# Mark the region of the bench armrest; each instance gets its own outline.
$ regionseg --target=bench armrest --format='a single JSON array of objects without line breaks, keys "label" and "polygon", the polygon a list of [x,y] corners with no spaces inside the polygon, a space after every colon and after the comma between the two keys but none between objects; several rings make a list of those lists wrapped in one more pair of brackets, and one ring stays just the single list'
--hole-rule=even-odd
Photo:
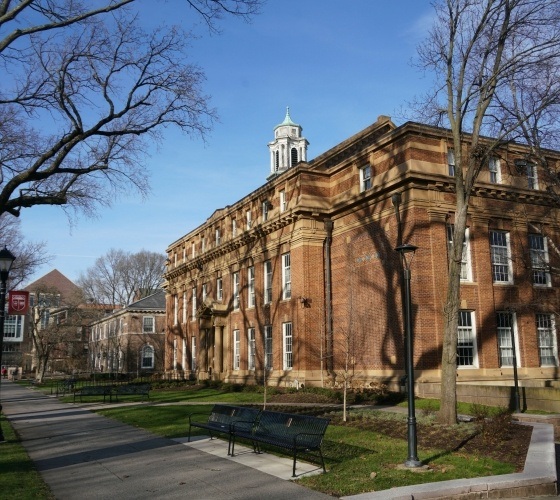
[{"label": "bench armrest", "polygon": [[191,417],[198,416],[202,415],[203,416],[209,417],[212,413],[211,411],[207,412],[195,412],[187,414],[187,415],[189,422],[190,423],[192,422]]}]

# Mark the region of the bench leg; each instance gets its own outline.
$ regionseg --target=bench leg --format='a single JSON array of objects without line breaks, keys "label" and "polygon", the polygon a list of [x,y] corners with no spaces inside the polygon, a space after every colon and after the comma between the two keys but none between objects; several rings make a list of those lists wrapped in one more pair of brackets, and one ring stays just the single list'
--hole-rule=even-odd
[{"label": "bench leg", "polygon": [[326,469],[323,456],[322,453],[321,448],[319,448],[319,455],[321,459],[321,463],[323,468],[323,472],[326,473]]},{"label": "bench leg", "polygon": [[293,472],[292,477],[296,477],[296,463],[297,451],[294,447],[293,460]]}]

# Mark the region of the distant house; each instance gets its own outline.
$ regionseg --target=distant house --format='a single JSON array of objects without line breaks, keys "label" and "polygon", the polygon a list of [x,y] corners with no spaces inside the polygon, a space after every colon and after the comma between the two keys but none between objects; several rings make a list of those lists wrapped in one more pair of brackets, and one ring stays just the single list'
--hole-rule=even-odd
[{"label": "distant house", "polygon": [[165,314],[166,300],[164,291],[160,290],[152,294],[108,315],[91,323],[89,341],[89,362],[92,372],[128,373],[145,374],[163,371],[165,332]]},{"label": "distant house", "polygon": [[26,332],[21,344],[22,350],[22,367],[24,372],[35,372],[43,369],[43,373],[54,372],[70,373],[83,370],[87,365],[87,325],[99,313],[98,308],[86,301],[80,288],[60,272],[56,268],[23,289],[30,292],[30,312],[19,321],[25,322],[21,330]]}]

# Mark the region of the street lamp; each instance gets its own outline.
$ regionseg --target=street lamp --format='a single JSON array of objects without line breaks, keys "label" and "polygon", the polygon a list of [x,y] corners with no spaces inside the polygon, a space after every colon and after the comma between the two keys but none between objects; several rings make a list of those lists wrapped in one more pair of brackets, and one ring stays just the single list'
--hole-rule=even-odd
[{"label": "street lamp", "polygon": [[400,254],[403,268],[404,296],[404,320],[406,343],[406,354],[405,352],[408,407],[407,436],[408,434],[408,457],[404,464],[408,468],[420,467],[422,465],[417,456],[417,436],[414,393],[414,376],[413,353],[412,312],[410,283],[411,279],[410,268],[414,254],[418,247],[410,244],[401,244],[394,249]]},{"label": "street lamp", "polygon": [[[0,251],[0,328],[0,368],[2,364],[3,344],[4,336],[5,308],[6,294],[6,285],[12,265],[16,257],[5,247]],[[4,442],[5,440],[1,426],[0,427],[0,442]],[[1,396],[0,397],[0,415],[2,411]]]}]

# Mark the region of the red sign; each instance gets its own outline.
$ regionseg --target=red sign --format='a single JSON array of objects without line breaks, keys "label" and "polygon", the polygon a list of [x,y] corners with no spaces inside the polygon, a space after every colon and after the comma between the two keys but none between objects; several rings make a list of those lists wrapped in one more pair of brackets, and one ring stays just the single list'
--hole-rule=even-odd
[{"label": "red sign", "polygon": [[25,291],[9,291],[8,308],[8,315],[23,315],[27,314],[29,306],[29,292]]}]

